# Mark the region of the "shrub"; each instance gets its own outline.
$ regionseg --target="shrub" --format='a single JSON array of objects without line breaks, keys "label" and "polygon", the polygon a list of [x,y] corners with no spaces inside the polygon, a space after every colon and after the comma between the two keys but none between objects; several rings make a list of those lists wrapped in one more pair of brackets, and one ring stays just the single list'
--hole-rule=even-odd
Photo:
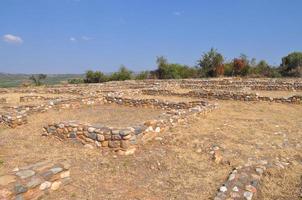
[{"label": "shrub", "polygon": [[203,54],[201,59],[199,60],[198,61],[198,65],[202,68],[202,72],[203,76],[208,76],[212,77],[220,75],[224,74],[223,73],[222,67],[224,60],[222,54],[218,53],[216,49],[212,48],[211,49],[209,52]]},{"label": "shrub", "polygon": [[70,84],[79,84],[84,83],[84,80],[79,78],[75,78],[73,79],[69,79],[68,82]]},{"label": "shrub", "polygon": [[283,76],[287,76],[302,77],[302,52],[294,52],[282,58],[282,63],[280,67],[280,71]]},{"label": "shrub", "polygon": [[32,75],[28,78],[31,80],[32,80],[35,85],[38,86],[42,85],[42,80],[43,80],[47,78],[47,75],[45,74],[38,74],[36,75]]},{"label": "shrub", "polygon": [[108,77],[106,75],[99,71],[95,71],[95,72],[91,70],[88,70],[85,75],[85,77],[84,82],[87,83],[100,83],[108,81]]},{"label": "shrub", "polygon": [[132,79],[132,71],[128,70],[125,66],[121,66],[118,72],[114,72],[110,77],[109,79],[112,81],[121,81],[128,80]]}]

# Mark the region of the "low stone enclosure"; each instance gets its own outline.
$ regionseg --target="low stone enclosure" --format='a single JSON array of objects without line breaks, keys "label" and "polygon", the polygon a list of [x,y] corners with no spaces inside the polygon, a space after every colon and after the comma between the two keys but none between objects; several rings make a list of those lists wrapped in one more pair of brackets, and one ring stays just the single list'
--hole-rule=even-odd
[{"label": "low stone enclosure", "polygon": [[22,167],[13,169],[12,171],[7,174],[0,176],[0,200],[10,200],[12,199],[17,200],[30,200],[39,199],[46,194],[53,191],[57,190],[61,187],[70,183],[71,180],[70,175],[70,167],[69,163],[63,160],[58,162],[54,163],[47,161],[42,161],[37,163]]},{"label": "low stone enclosure", "polygon": [[48,97],[33,95],[29,95],[27,96],[21,96],[20,98],[20,102],[29,102],[37,100],[51,100],[62,99],[62,97]]},{"label": "low stone enclosure", "polygon": [[44,127],[44,136],[54,136],[62,141],[67,139],[79,142],[84,145],[94,145],[97,147],[108,147],[116,150],[122,154],[126,154],[132,151],[133,148],[136,144],[144,141],[155,134],[166,130],[180,122],[187,120],[197,115],[204,114],[215,108],[216,107],[203,101],[199,101],[184,103],[185,102],[175,103],[167,102],[154,99],[131,99],[127,98],[106,96],[103,100],[103,103],[108,104],[116,104],[125,106],[140,107],[146,107],[159,108],[165,111],[156,119],[146,121],[137,126],[129,127],[110,127],[102,125],[94,125],[74,121],[64,122],[59,122],[54,124],[50,124]]},{"label": "low stone enclosure", "polygon": [[179,93],[168,90],[164,90],[150,89],[148,90],[142,90],[142,94],[149,95],[170,96],[188,97],[201,98],[211,99],[230,100],[252,101],[265,101],[281,103],[289,103],[300,104],[302,101],[302,96],[298,95],[296,95],[286,98],[277,98],[262,96],[252,93],[237,92],[229,91],[219,91],[200,90],[192,91],[185,93]]}]

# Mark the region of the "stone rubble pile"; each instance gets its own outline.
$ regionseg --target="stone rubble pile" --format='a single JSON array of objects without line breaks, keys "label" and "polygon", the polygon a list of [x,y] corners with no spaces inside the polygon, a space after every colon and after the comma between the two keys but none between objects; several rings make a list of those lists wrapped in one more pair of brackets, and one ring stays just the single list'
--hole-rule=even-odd
[{"label": "stone rubble pile", "polygon": [[231,172],[226,181],[219,189],[217,194],[214,199],[215,200],[239,200],[243,199],[247,200],[251,200],[256,197],[260,186],[260,181],[262,176],[266,169],[267,161],[261,161],[257,164],[246,164],[245,166],[241,166],[237,167]]},{"label": "stone rubble pile", "polygon": [[53,191],[57,190],[61,187],[70,183],[71,182],[70,173],[70,165],[65,161],[59,161],[58,163],[54,163],[47,161],[43,161],[34,164],[18,168],[13,169],[10,173],[4,175],[0,175],[0,200],[8,200],[12,199],[19,200],[28,200],[39,199],[46,194]]}]

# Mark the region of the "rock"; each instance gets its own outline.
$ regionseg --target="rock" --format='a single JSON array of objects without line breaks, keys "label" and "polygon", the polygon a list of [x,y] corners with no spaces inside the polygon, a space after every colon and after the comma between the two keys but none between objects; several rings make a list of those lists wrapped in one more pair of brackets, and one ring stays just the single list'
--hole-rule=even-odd
[{"label": "rock", "polygon": [[39,188],[40,190],[44,190],[51,187],[51,182],[47,181],[46,181],[42,183]]},{"label": "rock", "polygon": [[243,195],[246,200],[252,200],[253,194],[252,192],[244,192],[244,194]]},{"label": "rock", "polygon": [[108,146],[111,148],[116,148],[120,147],[120,141],[109,141]]},{"label": "rock", "polygon": [[125,149],[129,148],[130,144],[131,143],[127,140],[121,140],[120,144],[121,148]]},{"label": "rock", "polygon": [[263,174],[264,170],[261,168],[256,168],[256,172],[260,174],[260,175]]},{"label": "rock", "polygon": [[238,192],[239,190],[237,186],[234,186],[232,190],[235,192]]},{"label": "rock", "polygon": [[9,175],[3,175],[5,176],[0,176],[0,186],[6,186],[11,183],[15,181],[15,179],[16,181],[15,176]]},{"label": "rock", "polygon": [[231,173],[228,179],[230,181],[234,180],[236,176],[233,172],[232,175]]},{"label": "rock", "polygon": [[66,178],[70,176],[70,171],[64,171],[66,172],[62,172],[60,175],[60,177],[63,178],[61,179]]},{"label": "rock", "polygon": [[100,142],[104,141],[105,139],[104,135],[98,134],[97,136],[97,140]]},{"label": "rock", "polygon": [[246,190],[250,192],[255,193],[257,192],[257,190],[254,186],[250,185],[247,185],[245,188]]},{"label": "rock", "polygon": [[32,177],[30,181],[26,184],[26,187],[31,188],[33,188],[41,184],[42,183],[42,179],[38,177]]},{"label": "rock", "polygon": [[28,191],[28,188],[20,184],[16,184],[14,188],[15,195],[16,194],[24,193]]},{"label": "rock", "polygon": [[53,173],[52,172],[48,170],[48,171],[42,173],[41,175],[45,180],[49,180],[53,175]]},{"label": "rock", "polygon": [[51,190],[58,190],[61,184],[61,181],[56,181],[54,182],[53,182],[51,186]]},{"label": "rock", "polygon": [[95,128],[91,127],[89,127],[88,130],[89,133],[93,133],[95,130]]},{"label": "rock", "polygon": [[225,192],[228,190],[226,186],[221,186],[219,190],[220,191],[224,193]]},{"label": "rock", "polygon": [[156,133],[159,133],[161,131],[160,127],[156,127],[155,130]]},{"label": "rock", "polygon": [[35,173],[33,170],[23,170],[18,172],[15,174],[21,178],[21,179],[25,179],[30,177],[36,174]]},{"label": "rock", "polygon": [[135,153],[136,149],[137,148],[132,147],[134,148],[127,149],[124,154],[127,156],[128,155],[133,155]]},{"label": "rock", "polygon": [[123,130],[122,130],[119,132],[120,136],[123,136],[121,137],[126,136],[131,134],[131,131],[127,129]]},{"label": "rock", "polygon": [[56,174],[64,170],[60,167],[53,167],[55,168],[51,168],[50,171],[54,174]]}]

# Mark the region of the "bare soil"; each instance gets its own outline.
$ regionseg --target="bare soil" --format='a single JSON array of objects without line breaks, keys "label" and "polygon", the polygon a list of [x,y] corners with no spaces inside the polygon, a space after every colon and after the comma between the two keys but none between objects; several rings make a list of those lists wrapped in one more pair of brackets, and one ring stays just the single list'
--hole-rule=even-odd
[{"label": "bare soil", "polygon": [[[160,133],[159,138],[139,147],[135,154],[131,156],[120,156],[107,150],[91,149],[86,149],[76,144],[61,142],[55,139],[41,136],[41,129],[44,124],[53,120],[70,119],[72,112],[41,114],[31,118],[29,124],[13,129],[3,128],[0,132],[0,158],[1,162],[0,172],[4,173],[13,168],[46,159],[52,160],[67,159],[72,163],[71,176],[74,182],[58,191],[52,193],[44,198],[49,200],[60,199],[144,199],[148,200],[171,199],[212,199],[217,189],[226,178],[233,167],[246,163],[249,158],[264,158],[268,160],[282,159],[291,160],[291,166],[280,171],[270,171],[265,177],[262,184],[261,194],[258,199],[289,199],[298,200],[298,181],[302,173],[302,142],[302,105],[285,104],[260,102],[218,101],[219,105],[218,109],[187,124],[182,124],[164,133]],[[122,115],[128,120],[129,114],[136,111],[117,111],[121,108],[100,108],[100,112],[90,111],[97,114],[85,114],[87,110],[79,111],[91,122],[95,116],[96,121],[102,120],[106,123],[116,116],[117,122]],[[223,150],[223,157],[229,161],[230,165],[217,164],[212,161],[209,152],[212,145],[219,145]],[[139,119],[152,112],[148,110],[135,113]],[[106,114],[107,118],[100,117],[98,113]],[[115,112],[124,114],[111,114]]]}]

